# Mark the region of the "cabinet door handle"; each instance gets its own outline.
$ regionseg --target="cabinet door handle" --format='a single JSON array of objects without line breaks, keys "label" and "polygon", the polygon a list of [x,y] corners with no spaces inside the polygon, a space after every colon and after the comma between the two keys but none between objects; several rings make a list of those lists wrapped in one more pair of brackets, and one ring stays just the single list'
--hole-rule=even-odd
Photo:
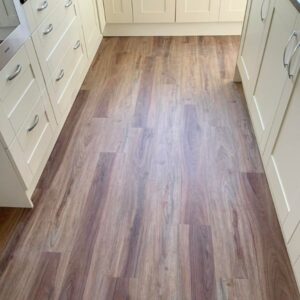
[{"label": "cabinet door handle", "polygon": [[286,62],[286,56],[288,47],[290,44],[290,42],[294,39],[292,38],[297,38],[298,34],[296,31],[293,31],[293,32],[289,38],[286,45],[284,49],[283,58],[283,65],[285,69],[287,67],[289,63]]},{"label": "cabinet door handle", "polygon": [[293,59],[298,51],[298,50],[300,47],[300,41],[294,49],[288,64],[287,71],[288,71],[288,75],[290,79],[293,79],[295,74],[292,74],[291,69],[291,67]]},{"label": "cabinet door handle", "polygon": [[39,121],[39,115],[35,115],[32,125],[26,130],[29,132],[33,131],[34,128],[38,125]]},{"label": "cabinet door handle", "polygon": [[70,0],[65,4],[65,8],[71,7],[70,6],[74,3],[72,2],[74,1]]},{"label": "cabinet door handle", "polygon": [[10,81],[11,81],[17,77],[21,72],[22,70],[22,66],[18,64],[15,71],[14,72],[14,73],[9,76],[8,76],[7,80]]},{"label": "cabinet door handle", "polygon": [[52,32],[54,28],[52,24],[49,24],[47,28],[43,33],[45,35],[47,35]]},{"label": "cabinet door handle", "polygon": [[62,69],[59,74],[60,75],[56,78],[56,82],[59,82],[64,76],[64,69]]},{"label": "cabinet door handle", "polygon": [[267,0],[263,0],[261,6],[260,14],[261,20],[263,23],[266,19],[266,15],[264,18],[263,13],[263,9],[265,5],[265,1]]},{"label": "cabinet door handle", "polygon": [[80,47],[81,43],[79,39],[74,46],[73,49],[76,50]]},{"label": "cabinet door handle", "polygon": [[40,12],[44,10],[48,7],[48,1],[47,0],[43,2],[41,6],[37,8],[37,11]]}]

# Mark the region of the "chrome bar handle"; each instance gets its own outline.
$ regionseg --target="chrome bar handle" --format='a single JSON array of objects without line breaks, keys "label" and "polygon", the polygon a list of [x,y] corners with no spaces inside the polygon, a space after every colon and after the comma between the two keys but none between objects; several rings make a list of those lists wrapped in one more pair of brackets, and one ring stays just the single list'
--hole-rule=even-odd
[{"label": "chrome bar handle", "polygon": [[43,33],[45,35],[47,35],[52,32],[54,28],[52,24],[49,24],[47,28]]},{"label": "chrome bar handle", "polygon": [[300,41],[294,49],[288,64],[287,70],[289,78],[292,79],[293,79],[293,78],[295,74],[292,74],[291,71],[291,67],[293,59],[295,56],[297,52],[300,47]]},{"label": "chrome bar handle", "polygon": [[265,0],[263,0],[261,6],[260,14],[261,20],[263,23],[265,21],[266,17],[263,17],[263,9],[265,4]]},{"label": "chrome bar handle", "polygon": [[45,0],[40,7],[37,8],[37,11],[40,12],[44,10],[48,7],[48,2],[49,1]]},{"label": "chrome bar handle", "polygon": [[29,132],[33,131],[34,128],[38,125],[39,121],[39,115],[35,115],[32,125],[26,130]]},{"label": "chrome bar handle", "polygon": [[283,58],[283,65],[285,69],[287,67],[289,63],[286,63],[286,56],[288,47],[290,43],[294,37],[298,37],[296,36],[298,35],[296,31],[293,31],[293,32],[290,36],[284,49]]},{"label": "chrome bar handle", "polygon": [[11,81],[17,77],[21,72],[22,70],[22,66],[18,64],[15,71],[14,72],[14,73],[9,76],[8,76],[7,80],[10,81]]},{"label": "chrome bar handle", "polygon": [[73,49],[76,50],[81,46],[81,43],[79,39],[74,46]]},{"label": "chrome bar handle", "polygon": [[59,82],[64,76],[64,69],[62,69],[59,74],[60,75],[56,78],[56,82]]},{"label": "chrome bar handle", "polygon": [[71,7],[70,6],[74,3],[72,2],[74,1],[70,0],[65,4],[65,8]]}]

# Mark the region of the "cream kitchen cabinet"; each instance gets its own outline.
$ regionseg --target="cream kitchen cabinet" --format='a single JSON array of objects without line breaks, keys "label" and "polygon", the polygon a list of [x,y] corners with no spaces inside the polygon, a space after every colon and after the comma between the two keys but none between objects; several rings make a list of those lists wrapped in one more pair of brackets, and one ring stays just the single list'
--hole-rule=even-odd
[{"label": "cream kitchen cabinet", "polygon": [[106,20],[109,23],[132,23],[133,21],[132,4],[131,0],[103,0],[104,4]]},{"label": "cream kitchen cabinet", "polygon": [[220,6],[220,0],[200,0],[202,1],[194,0],[177,0],[176,17],[177,22],[185,23],[196,22],[216,22],[219,20]]},{"label": "cream kitchen cabinet", "polygon": [[251,117],[259,146],[263,153],[281,97],[284,86],[287,80],[293,80],[293,77],[288,78],[287,65],[290,60],[293,50],[300,40],[300,27],[295,29],[295,23],[297,19],[298,13],[292,4],[288,1],[278,1],[276,5],[274,15],[272,20],[268,39],[264,53],[253,95],[248,104]]},{"label": "cream kitchen cabinet", "polygon": [[106,20],[105,13],[104,4],[102,0],[96,0],[97,7],[97,11],[99,18],[99,23],[101,31],[101,33],[102,35],[105,29],[106,24]]},{"label": "cream kitchen cabinet", "polygon": [[[284,235],[286,241],[289,241],[296,227],[300,220],[300,184],[299,180],[300,176],[300,130],[300,120],[299,116],[300,112],[300,77],[299,75],[291,97],[289,105],[285,113],[283,121],[281,122],[281,115],[278,115],[280,126],[274,127],[269,143],[271,147],[271,151],[266,169],[267,174],[277,211]],[[299,72],[300,50],[299,43],[294,52],[294,58],[293,62],[296,66],[288,68],[291,70],[293,67],[295,76]],[[282,101],[287,102],[284,98]]]},{"label": "cream kitchen cabinet", "polygon": [[[278,215],[286,241],[289,241],[297,225],[300,221],[300,185],[299,181],[300,171],[300,159],[299,155],[300,151],[300,137],[299,133],[300,121],[299,117],[300,109],[300,76],[298,75],[300,66],[300,16],[298,16],[295,28],[286,47],[287,61],[284,57],[283,62],[285,62],[288,78],[285,82],[280,101],[273,123],[263,158],[266,165],[266,171],[272,192]],[[291,43],[292,46],[289,54],[288,48]],[[300,238],[298,242],[300,246]]]},{"label": "cream kitchen cabinet", "polygon": [[[13,26],[17,26],[19,22],[17,17],[15,9],[12,2],[10,1],[4,0],[0,0],[0,26],[2,31],[6,27]],[[1,31],[0,32],[0,40],[1,38]]]},{"label": "cream kitchen cabinet", "polygon": [[50,154],[56,138],[57,125],[54,116],[46,90],[43,79],[31,40],[29,39],[26,43],[0,72],[0,145],[1,168],[0,185],[0,206],[27,207],[33,207],[30,198],[35,188],[37,182]]},{"label": "cream kitchen cabinet", "polygon": [[268,0],[262,1],[260,0],[253,0],[249,2],[246,14],[246,18],[242,35],[242,41],[238,61],[238,67],[243,83],[244,91],[248,102],[252,97],[260,65],[270,26],[274,10],[274,0]]},{"label": "cream kitchen cabinet", "polygon": [[[104,2],[106,21],[105,27],[103,31],[104,36],[178,36],[231,35],[239,35],[242,30],[243,18],[245,11],[247,0],[185,0],[97,0]],[[100,14],[101,14],[101,5],[98,5]],[[273,0],[264,0],[267,1],[275,1]],[[262,6],[267,8],[267,5]]]},{"label": "cream kitchen cabinet", "polygon": [[239,22],[243,21],[245,13],[247,2],[247,0],[222,0],[220,3],[220,21],[227,22],[233,22],[231,21]]},{"label": "cream kitchen cabinet", "polygon": [[135,23],[170,23],[175,22],[175,4],[176,0],[150,0],[152,1],[144,0],[132,0],[133,8],[133,15]]},{"label": "cream kitchen cabinet", "polygon": [[46,17],[53,11],[57,4],[59,0],[31,0],[26,2],[23,6],[30,28],[31,32],[33,32]]},{"label": "cream kitchen cabinet", "polygon": [[23,9],[30,25],[31,36],[26,43],[0,72],[0,206],[19,207],[32,207],[31,197],[60,132],[63,126],[101,41],[101,37],[96,0],[31,0],[24,3]]},{"label": "cream kitchen cabinet", "polygon": [[[51,102],[54,109],[55,115],[60,125],[63,124],[71,108],[84,77],[88,66],[88,61],[84,39],[80,19],[78,15],[78,9],[76,9],[76,3],[69,0],[66,2],[59,2],[53,12],[45,19],[32,36],[41,67],[44,75]],[[93,32],[93,27],[90,31]]]},{"label": "cream kitchen cabinet", "polygon": [[100,30],[100,26],[98,18],[97,7],[95,0],[77,0],[78,4],[80,17],[83,30],[86,49],[88,58],[90,63],[91,63],[97,51],[101,41],[102,37]]}]

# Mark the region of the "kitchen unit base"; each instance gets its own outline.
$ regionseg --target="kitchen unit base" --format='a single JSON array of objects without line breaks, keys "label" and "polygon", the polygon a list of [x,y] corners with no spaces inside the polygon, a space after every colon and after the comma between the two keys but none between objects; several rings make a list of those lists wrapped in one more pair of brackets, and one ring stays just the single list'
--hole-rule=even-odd
[{"label": "kitchen unit base", "polygon": [[171,36],[208,36],[212,35],[216,36],[229,35],[240,35],[242,30],[242,22],[211,23],[190,23],[156,24],[106,24],[104,32],[104,36]]}]

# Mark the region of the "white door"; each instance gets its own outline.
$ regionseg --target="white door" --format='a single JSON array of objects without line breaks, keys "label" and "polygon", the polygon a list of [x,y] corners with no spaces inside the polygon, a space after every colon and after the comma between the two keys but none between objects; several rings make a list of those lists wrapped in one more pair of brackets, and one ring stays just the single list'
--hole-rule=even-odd
[{"label": "white door", "polygon": [[89,60],[92,60],[98,48],[101,38],[100,26],[98,22],[98,15],[97,10],[96,1],[92,0],[79,0],[78,2],[81,20],[84,33],[84,36],[86,44],[87,52]]},{"label": "white door", "polygon": [[300,220],[300,116],[300,76],[298,76],[294,91],[279,133],[266,169],[269,183],[272,191],[273,197],[277,212],[282,228],[286,242],[289,241],[296,227]]},{"label": "white door", "polygon": [[[255,132],[262,153],[263,152],[266,144],[277,109],[280,101],[282,92],[288,77],[288,73],[284,64],[283,61],[288,62],[292,52],[297,42],[297,35],[293,36],[293,33],[298,12],[288,0],[283,2],[280,2],[276,5],[274,14],[265,51],[253,96],[249,104],[249,108],[252,119]],[[298,38],[300,41],[300,32]]]},{"label": "white door", "polygon": [[264,47],[266,42],[271,20],[274,10],[274,0],[265,0],[262,4],[262,0],[252,0],[249,4],[249,16],[246,23],[244,25],[244,35],[245,37],[240,52],[240,56],[238,60],[239,68],[242,79],[243,79],[244,89],[247,100],[251,99],[257,76],[263,52]]},{"label": "white door", "polygon": [[133,6],[134,23],[175,23],[175,0],[132,0]]},{"label": "white door", "polygon": [[104,0],[104,2],[105,14],[107,23],[133,23],[132,4],[131,0]]},{"label": "white door", "polygon": [[176,17],[176,21],[184,23],[197,22],[217,22],[219,19],[220,4],[220,0],[177,0]]},{"label": "white door", "polygon": [[0,27],[14,27],[18,25],[19,24],[19,20],[16,13],[13,2],[10,0],[11,1],[5,0],[0,0]]},{"label": "white door", "polygon": [[247,2],[247,0],[223,0],[221,1],[220,14],[220,21],[223,22],[239,22],[243,21],[245,13]]}]

